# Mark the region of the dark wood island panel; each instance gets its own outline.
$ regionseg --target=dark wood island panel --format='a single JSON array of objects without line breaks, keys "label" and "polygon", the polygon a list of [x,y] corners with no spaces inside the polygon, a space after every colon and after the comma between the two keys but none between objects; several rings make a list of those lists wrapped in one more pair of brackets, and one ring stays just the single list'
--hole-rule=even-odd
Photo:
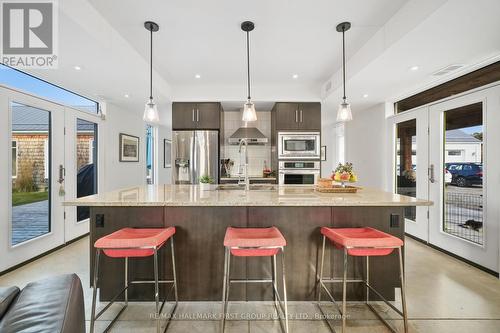
[{"label": "dark wood island panel", "polygon": [[[399,237],[404,237],[403,220],[404,207],[397,206],[383,207],[317,207],[311,206],[271,207],[223,207],[219,206],[139,207],[123,207],[105,206],[91,208],[91,267],[93,267],[94,250],[92,246],[96,239],[124,227],[151,227],[176,226],[175,244],[180,301],[217,301],[221,300],[224,250],[223,241],[227,226],[253,227],[276,226],[282,231],[288,243],[285,249],[286,259],[288,299],[294,301],[313,301],[316,297],[316,270],[321,242],[320,226],[346,227],[371,226]],[[371,259],[370,269],[371,281],[388,299],[394,299],[394,288],[399,287],[397,254],[393,252],[390,256]],[[124,279],[123,260],[102,257],[99,274],[100,300],[109,300],[123,285]],[[267,258],[232,258],[231,269],[232,278],[259,278],[271,276],[271,260]],[[271,300],[271,287],[260,284],[232,284],[230,300]],[[130,279],[151,279],[153,275],[152,258],[130,259]],[[153,286],[132,286],[129,295],[130,300],[153,300]],[[170,247],[160,250],[160,274],[164,279],[171,276]],[[349,257],[349,276],[364,276],[364,259]],[[355,284],[349,284],[349,298],[353,300],[363,300],[364,288]],[[325,275],[332,272],[332,247],[328,245],[325,257]],[[342,252],[335,249],[334,256],[336,276],[341,276]],[[391,214],[396,215],[400,225],[390,227]],[[103,226],[96,226],[97,216],[104,217]],[[335,295],[339,297],[340,288],[336,288]]]}]

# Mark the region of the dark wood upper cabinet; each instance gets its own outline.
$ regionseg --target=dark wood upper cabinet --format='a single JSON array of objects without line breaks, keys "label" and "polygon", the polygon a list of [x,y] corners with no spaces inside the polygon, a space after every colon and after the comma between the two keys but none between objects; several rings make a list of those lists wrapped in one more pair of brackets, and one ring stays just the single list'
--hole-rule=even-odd
[{"label": "dark wood upper cabinet", "polygon": [[309,102],[311,103],[299,103],[299,129],[304,130],[314,130],[321,131],[321,103]]},{"label": "dark wood upper cabinet", "polygon": [[178,102],[174,102],[172,105],[172,127],[174,130],[179,129],[220,129],[221,111],[221,104],[217,102],[204,102],[200,103]]},{"label": "dark wood upper cabinet", "polygon": [[278,131],[287,130],[298,130],[298,103],[280,103],[275,104],[274,108],[274,112],[276,112],[276,128]]},{"label": "dark wood upper cabinet", "polygon": [[202,129],[220,129],[220,117],[221,107],[220,103],[203,102],[205,103],[197,103],[196,114],[196,120],[198,125],[197,128]]},{"label": "dark wood upper cabinet", "polygon": [[321,131],[321,104],[317,102],[299,103],[279,102],[275,104],[274,109],[276,120],[276,131],[297,130],[314,130]]}]

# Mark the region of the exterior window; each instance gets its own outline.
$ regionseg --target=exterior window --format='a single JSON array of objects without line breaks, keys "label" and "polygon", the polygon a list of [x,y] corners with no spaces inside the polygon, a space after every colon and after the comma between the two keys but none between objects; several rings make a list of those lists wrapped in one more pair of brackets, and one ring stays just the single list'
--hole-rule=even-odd
[{"label": "exterior window", "polygon": [[79,110],[97,114],[99,111],[99,105],[97,102],[60,87],[13,68],[0,64],[0,84],[4,84],[10,87],[18,89],[50,100]]},{"label": "exterior window", "polygon": [[12,178],[16,178],[17,176],[18,163],[17,162],[17,141],[12,141]]}]

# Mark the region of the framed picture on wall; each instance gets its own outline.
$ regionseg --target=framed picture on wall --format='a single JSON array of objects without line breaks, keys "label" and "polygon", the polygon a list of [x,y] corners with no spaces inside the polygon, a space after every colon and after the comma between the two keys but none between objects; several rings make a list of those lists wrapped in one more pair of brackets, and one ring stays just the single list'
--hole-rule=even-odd
[{"label": "framed picture on wall", "polygon": [[134,136],[122,133],[119,133],[119,150],[120,148],[119,157],[119,162],[139,162],[139,137]]},{"label": "framed picture on wall", "polygon": [[321,146],[320,157],[321,155],[321,161],[326,161],[326,146]]},{"label": "framed picture on wall", "polygon": [[171,168],[171,147],[172,143],[171,140],[165,139],[164,140],[164,168]]}]

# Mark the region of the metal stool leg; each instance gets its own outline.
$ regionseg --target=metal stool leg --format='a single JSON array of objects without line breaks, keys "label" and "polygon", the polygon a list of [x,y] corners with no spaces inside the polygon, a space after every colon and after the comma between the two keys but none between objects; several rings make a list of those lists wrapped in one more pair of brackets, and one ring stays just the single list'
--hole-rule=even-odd
[{"label": "metal stool leg", "polygon": [[161,332],[160,331],[160,326],[159,305],[159,290],[158,263],[158,257],[157,250],[155,247],[154,252],[154,269],[155,289],[155,317],[157,325],[157,333]]},{"label": "metal stool leg", "polygon": [[405,286],[405,282],[403,265],[402,254],[402,250],[400,246],[398,249],[399,258],[400,272],[401,289],[402,307],[404,326],[404,332],[407,333],[408,331],[408,319],[406,303]]},{"label": "metal stool leg", "polygon": [[322,241],[322,248],[320,265],[320,269],[318,281],[318,305],[319,305],[321,301],[322,284],[323,272],[324,262],[325,248],[326,238],[323,234]]},{"label": "metal stool leg", "polygon": [[175,260],[174,243],[174,238],[172,235],[171,240],[171,248],[172,260],[173,280],[174,291],[176,304],[177,306],[178,300],[178,294],[177,283],[176,264]]},{"label": "metal stool leg", "polygon": [[369,286],[368,288],[369,282],[369,256],[367,256],[365,257],[366,261],[366,274],[365,278],[366,290],[366,302],[364,303],[368,304],[369,302]]},{"label": "metal stool leg", "polygon": [[346,333],[346,314],[347,316],[346,309],[346,301],[347,297],[346,296],[347,292],[346,288],[347,284],[347,258],[348,258],[347,254],[347,250],[348,249],[344,248],[344,257],[343,270],[344,268],[343,277],[343,292],[342,313],[342,333]]},{"label": "metal stool leg", "polygon": [[125,257],[124,281],[124,285],[126,288],[124,294],[125,300],[125,304],[127,307],[128,303],[128,267],[128,257]]},{"label": "metal stool leg", "polygon": [[222,303],[221,324],[221,332],[224,332],[225,319],[226,315],[226,302],[227,298],[226,291],[227,287],[228,269],[228,262],[229,250],[226,246],[225,250],[224,265],[223,287]]},{"label": "metal stool leg", "polygon": [[278,298],[276,290],[277,290],[277,272],[276,255],[273,255],[271,258],[272,274],[273,294],[274,303],[276,312],[276,314],[279,318],[280,312],[279,314],[278,303]]},{"label": "metal stool leg", "polygon": [[289,332],[288,313],[287,296],[286,283],[285,256],[284,248],[281,248],[282,256],[281,254],[282,260],[282,270],[283,270],[282,274],[283,282],[283,292],[285,315],[285,332],[287,333]]},{"label": "metal stool leg", "polygon": [[98,271],[100,253],[100,249],[97,249],[94,261],[94,265],[93,284],[93,288],[92,309],[91,316],[90,329],[90,333],[94,333],[95,318],[96,304],[97,287]]}]

